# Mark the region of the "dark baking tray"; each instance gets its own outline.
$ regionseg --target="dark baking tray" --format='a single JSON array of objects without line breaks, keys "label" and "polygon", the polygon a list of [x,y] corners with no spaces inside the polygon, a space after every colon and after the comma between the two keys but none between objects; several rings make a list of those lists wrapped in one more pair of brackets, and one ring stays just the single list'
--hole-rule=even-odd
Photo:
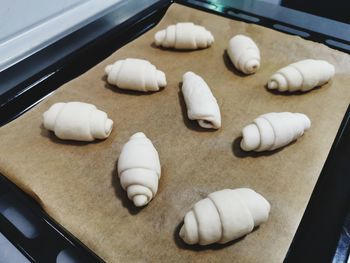
[{"label": "dark baking tray", "polygon": [[[350,239],[348,233],[350,229],[350,214],[349,210],[350,198],[350,166],[347,158],[350,154],[350,126],[349,122],[350,114],[350,108],[348,108],[327,159],[318,180],[300,224],[285,259],[285,262],[347,262],[349,255],[349,249]],[[157,24],[162,17],[172,1],[159,1],[131,19],[113,27],[105,33],[97,36],[86,43],[82,43],[70,52],[54,62],[45,68],[26,78],[19,81],[7,92],[0,96],[0,106],[1,110],[0,125],[7,123],[31,108],[64,83],[78,76],[108,56],[116,50]],[[40,207],[17,187],[6,179],[0,177],[0,192],[6,193],[12,196],[27,207],[32,217],[36,219],[41,229],[42,237],[29,240],[3,216],[0,214],[0,231],[32,262],[56,262],[57,253],[63,248],[70,248],[76,256],[78,262],[102,262],[102,260],[50,218]],[[291,17],[272,17],[264,14],[264,8],[256,9],[239,8],[239,1],[215,1],[181,0],[176,2],[233,19],[254,23],[289,33],[300,35],[305,38],[328,44],[327,40],[331,39],[346,45],[348,40],[311,30],[292,23]],[[96,28],[96,21],[18,64],[0,73],[0,78],[4,80],[8,79],[17,71],[34,66],[42,59],[49,60],[51,56],[58,56],[67,44],[75,41],[85,33]],[[350,52],[343,46],[337,46],[341,51]],[[276,23],[285,27],[276,28]],[[109,15],[114,16],[112,11]]]}]

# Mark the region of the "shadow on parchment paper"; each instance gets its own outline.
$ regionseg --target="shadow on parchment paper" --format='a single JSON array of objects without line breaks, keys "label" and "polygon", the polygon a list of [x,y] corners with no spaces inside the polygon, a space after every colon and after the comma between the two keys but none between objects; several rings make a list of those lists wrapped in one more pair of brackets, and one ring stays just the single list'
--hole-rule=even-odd
[{"label": "shadow on parchment paper", "polygon": [[138,208],[133,205],[132,201],[128,199],[127,195],[127,191],[124,190],[121,185],[120,182],[117,170],[118,159],[116,163],[116,164],[111,174],[111,183],[114,189],[115,194],[117,198],[121,200],[123,207],[124,207],[128,209],[130,214],[132,215],[136,215],[137,214],[141,211],[143,207]]},{"label": "shadow on parchment paper", "polygon": [[307,91],[297,91],[291,92],[287,91],[281,92],[283,91],[279,91],[276,89],[270,89],[266,86],[268,85],[267,82],[264,86],[265,89],[269,92],[275,95],[286,96],[296,96],[305,95],[311,92],[318,90],[322,87],[324,88],[322,89],[328,88],[326,87],[330,86],[328,83],[324,85],[323,86],[319,86]]},{"label": "shadow on parchment paper", "polygon": [[65,140],[59,139],[53,132],[46,129],[42,123],[40,127],[41,130],[40,135],[51,140],[53,143],[60,144],[76,146],[84,146],[90,144],[95,144],[99,143],[105,140],[100,139],[96,139],[93,141],[83,141]]},{"label": "shadow on parchment paper", "polygon": [[139,96],[150,95],[154,94],[155,93],[161,92],[165,87],[161,87],[158,91],[149,91],[145,92],[141,91],[128,90],[119,88],[117,86],[109,84],[107,81],[107,75],[105,75],[100,79],[105,82],[105,83],[104,87],[116,93],[127,95]]},{"label": "shadow on parchment paper", "polygon": [[178,95],[179,101],[178,99],[181,108],[182,116],[184,123],[186,126],[188,128],[195,131],[202,132],[213,132],[218,131],[215,129],[208,129],[200,127],[197,121],[191,120],[188,118],[187,113],[187,107],[181,90],[182,84],[182,82],[180,82],[178,86],[179,88]]},{"label": "shadow on parchment paper", "polygon": [[249,74],[245,74],[237,70],[234,66],[229,56],[228,55],[227,50],[225,50],[222,57],[223,57],[224,65],[225,63],[226,68],[232,72],[236,75],[240,77],[246,77],[250,76]]},{"label": "shadow on parchment paper", "polygon": [[[173,236],[175,243],[178,248],[186,250],[199,251],[216,250],[220,250],[233,245],[241,241],[246,237],[244,236],[239,238],[231,241],[227,243],[223,244],[216,243],[208,245],[197,245],[199,244],[193,245],[189,245],[184,242],[181,238],[179,234],[181,228],[183,224],[183,222],[182,222],[177,225],[177,226],[174,231]],[[255,232],[260,227],[258,226],[253,229],[251,233]]]},{"label": "shadow on parchment paper", "polygon": [[240,136],[235,139],[232,144],[232,152],[236,157],[241,158],[251,157],[256,158],[262,156],[268,156],[272,155],[281,151],[287,146],[294,144],[296,141],[296,140],[287,145],[272,151],[255,152],[253,151],[243,151],[240,146],[241,140],[242,140],[242,136]]},{"label": "shadow on parchment paper", "polygon": [[154,41],[149,45],[153,48],[158,49],[165,51],[173,52],[184,53],[189,53],[198,51],[197,49],[193,50],[194,49],[181,49],[169,48],[165,48],[161,46],[157,46]]}]

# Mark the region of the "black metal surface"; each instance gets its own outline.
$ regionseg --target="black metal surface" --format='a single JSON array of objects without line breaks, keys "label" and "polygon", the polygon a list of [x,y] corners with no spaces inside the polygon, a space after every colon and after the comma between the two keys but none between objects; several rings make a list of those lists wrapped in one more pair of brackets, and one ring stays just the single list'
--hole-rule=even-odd
[{"label": "black metal surface", "polygon": [[81,262],[92,263],[103,262],[100,258],[85,246],[78,240],[66,231],[60,226],[43,211],[39,205],[23,192],[19,190],[16,186],[4,177],[0,175],[0,187],[1,199],[3,199],[4,195],[11,200],[12,207],[13,206],[23,210],[24,208],[27,216],[35,217],[35,225],[38,230],[38,234],[32,238],[27,237],[20,231],[6,218],[2,214],[0,217],[0,232],[12,242],[17,248],[24,255],[32,262],[56,262],[57,256],[62,250],[69,250],[76,263]]},{"label": "black metal surface", "polygon": [[[348,258],[350,240],[349,236],[350,222],[349,204],[350,200],[350,166],[346,160],[350,153],[350,142],[349,138],[350,128],[349,120],[350,110],[348,109],[313,193],[304,215],[285,260],[287,262],[346,262]],[[171,1],[160,1],[157,5],[150,7],[138,16],[119,25],[96,39],[76,48],[69,54],[55,60],[52,64],[18,83],[11,90],[0,95],[0,125],[13,119],[32,107],[51,92],[67,81],[81,74],[122,46],[155,25],[161,19]],[[42,232],[46,234],[37,240],[27,240],[7,219],[0,215],[0,232],[4,233],[32,262],[55,262],[52,255],[57,256],[57,252],[68,244],[79,253],[84,262],[100,262],[100,259],[50,219],[39,207],[31,201],[14,185],[8,186],[9,182],[0,177],[0,193],[4,187],[6,193],[15,194],[28,205],[29,209],[40,218]],[[263,15],[259,15],[253,9],[251,12],[229,5],[237,1],[219,1],[179,0],[178,2],[199,9],[233,19],[256,23],[268,27],[284,31],[290,28],[305,38],[320,42],[325,42],[330,39],[346,44],[346,41],[277,20],[270,19]],[[77,36],[72,35],[34,57],[22,63],[16,70],[32,66],[33,60],[47,60],[50,55],[62,46],[73,41]],[[9,77],[13,72],[1,72],[0,76],[2,80]],[[347,49],[338,48],[348,53]],[[84,34],[85,28],[79,32]]]},{"label": "black metal surface", "polygon": [[325,17],[346,23],[350,24],[350,20],[349,11],[350,5],[349,1],[345,0],[334,0],[330,1],[322,0],[282,0],[280,4],[289,8],[295,9],[320,16]]},{"label": "black metal surface", "polygon": [[337,263],[339,262],[344,263],[348,262],[349,255],[350,249],[350,232],[349,234],[350,228],[350,212],[348,212],[344,222],[342,226],[341,232],[337,247],[332,261],[333,263]]}]

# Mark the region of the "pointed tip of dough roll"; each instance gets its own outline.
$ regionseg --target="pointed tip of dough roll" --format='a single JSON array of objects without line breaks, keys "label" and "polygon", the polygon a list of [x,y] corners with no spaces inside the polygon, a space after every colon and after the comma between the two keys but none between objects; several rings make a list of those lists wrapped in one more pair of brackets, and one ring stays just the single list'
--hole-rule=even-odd
[{"label": "pointed tip of dough roll", "polygon": [[130,137],[130,140],[140,138],[146,138],[146,135],[142,132],[138,132],[134,134]]},{"label": "pointed tip of dough roll", "polygon": [[332,64],[328,62],[327,62],[329,66],[330,70],[330,77],[332,78],[335,74],[335,66]]},{"label": "pointed tip of dough roll", "polygon": [[183,77],[183,81],[188,78],[190,78],[196,75],[196,74],[191,71],[187,71],[189,72],[184,73]]},{"label": "pointed tip of dough roll", "polygon": [[248,61],[245,68],[248,74],[252,74],[256,72],[259,68],[260,67],[260,63],[259,60],[255,59],[252,59]]},{"label": "pointed tip of dough roll", "polygon": [[268,83],[267,87],[269,88],[267,89],[273,89],[271,90],[276,89],[278,88],[278,83],[274,80],[270,80]]},{"label": "pointed tip of dough roll", "polygon": [[55,127],[55,123],[56,121],[57,115],[66,103],[62,102],[58,103],[56,103],[51,106],[43,115],[43,124],[46,129],[51,130],[53,131]]},{"label": "pointed tip of dough roll", "polygon": [[296,113],[297,117],[298,115],[299,117],[302,121],[304,125],[304,129],[307,130],[311,127],[311,121],[307,115],[300,113]]},{"label": "pointed tip of dough roll", "polygon": [[245,203],[249,209],[249,210],[252,215],[254,221],[254,225],[257,226],[267,221],[270,212],[271,206],[269,202],[260,194],[252,189],[248,188],[239,188],[234,190],[233,190],[240,194]]},{"label": "pointed tip of dough roll", "polygon": [[113,120],[109,119],[107,119],[105,123],[105,132],[107,137],[109,136],[112,130],[113,126]]},{"label": "pointed tip of dough roll", "polygon": [[154,37],[156,46],[160,46],[163,42],[166,35],[166,31],[165,30],[161,30],[157,32]]},{"label": "pointed tip of dough roll", "polygon": [[243,128],[242,133],[242,138],[240,146],[244,151],[251,151],[258,148],[260,145],[260,133],[256,125],[254,124],[250,124]]},{"label": "pointed tip of dough roll", "polygon": [[160,88],[161,87],[165,87],[167,85],[166,76],[164,72],[159,70],[157,70],[157,82]]},{"label": "pointed tip of dough roll", "polygon": [[192,77],[193,75],[197,75],[195,73],[191,71],[188,71],[182,76],[187,77]]},{"label": "pointed tip of dough roll", "polygon": [[144,195],[135,195],[133,198],[133,202],[136,207],[138,207],[145,206],[148,202],[147,197]]},{"label": "pointed tip of dough roll", "polygon": [[183,224],[180,229],[179,234],[180,238],[186,243],[190,245],[193,245],[197,243],[196,240],[192,240],[188,235],[188,233],[186,234],[185,224]]},{"label": "pointed tip of dough roll", "polygon": [[213,35],[210,31],[207,30],[208,34],[208,43],[207,41],[208,45],[209,46],[210,46],[214,43],[215,39]]},{"label": "pointed tip of dough roll", "polygon": [[113,65],[107,65],[105,68],[105,73],[108,75],[112,69]]},{"label": "pointed tip of dough roll", "polygon": [[230,39],[239,38],[248,38],[248,37],[242,34],[238,34],[233,37]]},{"label": "pointed tip of dough roll", "polygon": [[282,74],[277,73],[273,75],[272,75],[268,83],[267,87],[270,89],[277,89],[280,91],[287,91],[288,89],[288,83],[286,79]]},{"label": "pointed tip of dough roll", "polygon": [[200,241],[199,240],[198,223],[195,216],[193,211],[191,210],[185,215],[184,219],[184,223],[181,228],[179,234],[181,238],[182,238],[184,242],[190,245],[196,244]]}]

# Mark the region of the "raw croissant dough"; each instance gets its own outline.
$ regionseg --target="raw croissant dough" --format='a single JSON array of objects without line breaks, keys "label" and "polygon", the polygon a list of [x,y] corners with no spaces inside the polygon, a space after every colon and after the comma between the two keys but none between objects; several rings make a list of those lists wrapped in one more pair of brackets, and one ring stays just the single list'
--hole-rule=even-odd
[{"label": "raw croissant dough", "polygon": [[221,126],[221,119],[220,110],[216,100],[208,86],[202,78],[192,72],[188,72],[183,75],[183,80],[182,91],[187,108],[187,114],[189,119],[193,120],[197,120],[200,126],[204,128],[208,128],[219,129]]},{"label": "raw croissant dough", "polygon": [[261,151],[272,150],[282,147],[302,136],[305,131],[309,129],[311,125],[311,121],[305,114],[285,112],[277,113],[272,112],[262,115],[255,119],[253,123],[243,128],[242,135],[241,148],[246,151],[251,151],[253,150],[259,152]]},{"label": "raw croissant dough", "polygon": [[155,34],[155,43],[157,46],[161,46],[165,48],[186,49],[191,50],[209,47],[214,42],[214,38],[210,31],[206,30],[203,26],[196,25],[192,23],[178,23],[175,25],[169,25],[166,29],[159,31]]},{"label": "raw croissant dough", "polygon": [[113,121],[109,119],[106,113],[97,109],[94,105],[80,102],[70,102],[66,103],[54,103],[43,115],[43,124],[46,129],[53,131],[58,138],[66,140],[88,141],[92,141],[95,139],[105,139],[110,135],[113,125]]},{"label": "raw croissant dough", "polygon": [[251,189],[245,188],[237,189],[226,189],[209,194],[207,198],[203,199],[196,203],[190,211],[184,216],[184,224],[180,231],[180,237],[188,244],[196,244],[205,245],[215,243],[219,243],[223,244],[243,236],[251,232],[253,228],[267,221],[270,209],[270,205],[264,197]]},{"label": "raw croissant dough", "polygon": [[230,58],[236,69],[246,74],[253,74],[259,69],[260,65],[260,53],[259,49],[255,43],[252,39],[246,36],[242,35],[236,35],[229,41],[229,45],[227,51]]},{"label": "raw croissant dough", "polygon": [[166,78],[165,73],[161,71],[156,69],[156,67],[146,60],[141,59],[127,58],[128,59],[120,60],[116,61],[114,64],[106,66],[105,71],[108,76],[107,80],[109,84],[115,85],[121,89],[125,89],[141,91],[145,92],[150,91],[158,91],[162,87],[166,87]]},{"label": "raw croissant dough", "polygon": [[128,198],[133,201],[135,206],[139,207],[148,204],[157,192],[158,186],[158,182],[161,176],[161,168],[158,153],[150,140],[142,132],[138,132],[130,137],[129,141],[124,145],[118,160],[118,174],[122,188],[127,191]]},{"label": "raw croissant dough", "polygon": [[313,89],[315,87],[321,86],[328,82],[335,74],[335,69],[333,65],[324,60],[320,60],[306,59],[289,65],[277,71],[270,79],[267,86],[270,89],[277,89],[282,92],[284,91],[288,91],[292,92],[297,90],[306,91]]}]

